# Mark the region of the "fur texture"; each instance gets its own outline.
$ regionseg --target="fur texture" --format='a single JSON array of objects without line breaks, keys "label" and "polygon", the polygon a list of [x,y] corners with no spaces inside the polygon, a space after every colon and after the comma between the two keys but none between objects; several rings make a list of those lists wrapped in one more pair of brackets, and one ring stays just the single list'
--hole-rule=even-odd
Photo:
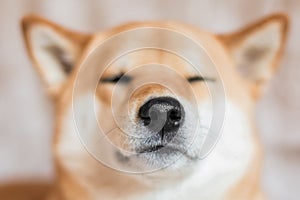
[{"label": "fur texture", "polygon": [[[74,33],[37,16],[28,16],[23,19],[22,24],[25,40],[30,57],[43,78],[56,106],[56,127],[53,150],[57,172],[56,182],[45,192],[48,200],[105,199],[245,199],[257,200],[264,198],[260,188],[260,168],[262,160],[262,150],[255,129],[253,108],[258,97],[276,69],[285,43],[288,21],[284,14],[275,14],[234,33],[219,35],[207,32],[186,24],[175,22],[139,22],[127,24],[95,34]],[[164,150],[140,154],[143,149],[159,145],[161,140],[138,120],[137,113],[141,106],[150,99],[166,96],[176,98],[184,108],[185,120],[171,142],[166,142]],[[158,42],[176,49],[191,58],[200,67],[201,77],[188,62],[177,55],[158,49],[146,48],[131,52],[110,63],[110,68],[104,69],[98,63],[107,56],[123,48],[140,42],[140,35],[136,34],[133,39],[128,38],[109,46],[105,55],[95,53],[95,58],[86,63],[91,51],[104,41],[118,34],[135,29],[144,29],[149,27],[168,30],[181,33],[202,46],[205,51],[200,52],[185,43],[181,43],[178,39],[157,34],[148,34],[147,41]],[[205,158],[201,152],[205,139],[213,138],[210,131],[215,129],[211,125],[214,118],[223,118],[213,108],[219,104],[212,101],[212,96],[222,96],[223,91],[225,95],[220,103],[224,103],[224,118],[220,137],[211,152]],[[105,80],[112,80],[120,74],[128,75],[126,83],[116,85],[108,81],[102,83],[90,90],[92,82],[98,79],[98,70],[103,71],[102,76]],[[115,169],[126,171],[151,172],[139,174],[117,172]],[[110,142],[97,141],[99,134],[108,138]],[[89,110],[90,100],[94,97],[94,110]],[[78,82],[84,83],[78,88],[80,92],[76,93],[74,88]],[[88,65],[87,70],[82,75],[80,66]],[[150,82],[154,78],[161,84]],[[224,91],[218,89],[217,85],[221,85]],[[198,80],[186,84],[191,79]],[[170,108],[161,106],[161,110]],[[130,134],[124,136],[123,131]],[[102,129],[99,133],[99,123]]]}]

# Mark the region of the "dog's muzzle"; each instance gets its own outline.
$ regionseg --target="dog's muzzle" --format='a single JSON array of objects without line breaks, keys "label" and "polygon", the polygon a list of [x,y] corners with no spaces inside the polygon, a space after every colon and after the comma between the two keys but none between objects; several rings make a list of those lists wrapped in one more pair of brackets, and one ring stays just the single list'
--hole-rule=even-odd
[{"label": "dog's muzzle", "polygon": [[171,141],[178,131],[180,127],[184,121],[184,110],[182,106],[179,101],[171,97],[159,97],[148,100],[145,104],[140,107],[139,111],[138,116],[141,121],[152,133],[159,134],[162,142],[166,141],[167,142]]}]

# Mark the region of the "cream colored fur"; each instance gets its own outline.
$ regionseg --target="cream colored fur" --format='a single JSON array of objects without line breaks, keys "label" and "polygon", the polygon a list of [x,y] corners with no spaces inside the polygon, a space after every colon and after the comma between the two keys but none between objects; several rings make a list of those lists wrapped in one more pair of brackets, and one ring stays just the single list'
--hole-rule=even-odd
[{"label": "cream colored fur", "polygon": [[[28,16],[23,19],[23,28],[25,40],[30,57],[43,78],[55,104],[56,112],[56,125],[53,149],[57,172],[57,179],[47,194],[47,200],[73,200],[118,199],[122,200],[159,199],[198,199],[217,200],[222,199],[247,200],[264,199],[260,186],[260,169],[262,161],[262,149],[255,128],[255,122],[253,110],[256,100],[274,72],[284,47],[288,21],[285,15],[275,14],[234,33],[221,35],[210,33],[182,23],[174,22],[146,22],[130,23],[95,34],[75,33],[36,16]],[[191,56],[200,67],[204,77],[215,78],[215,84],[223,85],[225,94],[224,101],[225,108],[223,124],[218,142],[207,156],[200,159],[201,147],[205,138],[210,136],[209,128],[213,115],[219,115],[212,110],[214,105],[210,100],[210,92],[216,92],[218,96],[221,91],[209,91],[204,82],[191,83],[189,87],[194,93],[196,100],[193,104],[192,97],[187,94],[184,84],[179,77],[166,81],[176,90],[177,96],[167,89],[158,84],[149,84],[139,88],[131,95],[128,85],[123,86],[116,98],[113,93],[113,83],[100,84],[96,90],[95,112],[89,112],[87,97],[92,96],[94,91],[83,88],[81,94],[73,96],[79,70],[89,56],[88,52],[107,39],[119,33],[145,27],[155,27],[174,31],[184,34],[202,46],[206,50],[199,54],[193,49],[181,44],[176,39],[168,41],[176,49]],[[97,143],[97,124],[92,120],[95,114],[99,122],[103,123],[104,135],[117,125],[110,113],[112,106],[111,102],[115,102],[117,112],[122,113],[126,112],[122,102],[128,96],[128,104],[129,116],[120,120],[129,133],[141,135],[147,132],[135,123],[137,111],[149,98],[163,96],[175,96],[185,108],[187,122],[178,130],[185,139],[180,139],[179,148],[187,150],[174,163],[167,167],[150,173],[134,174],[119,172],[104,164],[125,169],[146,169],[153,167],[162,167],[165,160],[170,162],[172,154],[165,158],[152,154],[142,157],[129,155],[128,151],[143,145],[142,141],[122,137],[119,128],[109,138],[112,143]],[[144,49],[140,51],[130,53],[112,64],[110,68],[104,71],[103,77],[110,77],[122,72],[134,71],[136,67],[151,63],[158,63],[181,75],[184,80],[196,75],[195,71],[187,62],[174,55],[158,50]],[[93,150],[103,154],[106,163],[100,163],[84,144],[76,126],[84,124],[85,136],[95,146]],[[135,79],[147,80],[145,74],[158,78],[164,77],[163,67],[152,75],[146,69],[134,74]],[[106,51],[110,53],[138,41],[127,40],[120,43],[116,43]],[[92,70],[82,76],[88,89],[89,80],[96,79],[97,69],[89,66]],[[114,145],[121,145],[124,149],[119,153],[123,159],[127,158],[126,165],[116,157]],[[74,104],[78,105],[78,112],[79,124],[74,119]],[[154,34],[149,36],[149,41],[156,42],[160,37]],[[201,125],[193,135],[193,128],[197,122]],[[218,75],[211,72],[211,68],[216,68]],[[198,116],[192,114],[197,110]]]}]

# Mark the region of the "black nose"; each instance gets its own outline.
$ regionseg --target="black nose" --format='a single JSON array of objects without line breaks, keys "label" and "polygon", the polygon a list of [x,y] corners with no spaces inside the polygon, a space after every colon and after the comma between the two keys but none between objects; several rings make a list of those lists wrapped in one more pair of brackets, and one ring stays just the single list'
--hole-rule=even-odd
[{"label": "black nose", "polygon": [[139,117],[143,123],[143,124],[153,131],[160,134],[162,139],[168,136],[169,139],[173,138],[173,137],[177,132],[179,128],[182,124],[184,120],[184,111],[182,106],[179,101],[173,98],[169,97],[161,97],[157,98],[154,98],[148,101],[140,108],[139,113]]}]

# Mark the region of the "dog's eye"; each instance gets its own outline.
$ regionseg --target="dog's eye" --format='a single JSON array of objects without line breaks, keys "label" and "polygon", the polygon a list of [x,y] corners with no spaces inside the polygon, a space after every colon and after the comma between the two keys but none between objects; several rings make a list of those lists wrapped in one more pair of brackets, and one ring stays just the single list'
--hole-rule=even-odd
[{"label": "dog's eye", "polygon": [[100,79],[100,82],[105,83],[116,83],[118,82],[123,83],[127,83],[131,81],[133,79],[129,76],[124,75],[124,73],[121,73],[121,74],[109,77],[107,77]]},{"label": "dog's eye", "polygon": [[200,76],[193,76],[186,79],[191,83],[191,82],[204,81],[214,81],[216,80],[212,78],[208,78]]}]

